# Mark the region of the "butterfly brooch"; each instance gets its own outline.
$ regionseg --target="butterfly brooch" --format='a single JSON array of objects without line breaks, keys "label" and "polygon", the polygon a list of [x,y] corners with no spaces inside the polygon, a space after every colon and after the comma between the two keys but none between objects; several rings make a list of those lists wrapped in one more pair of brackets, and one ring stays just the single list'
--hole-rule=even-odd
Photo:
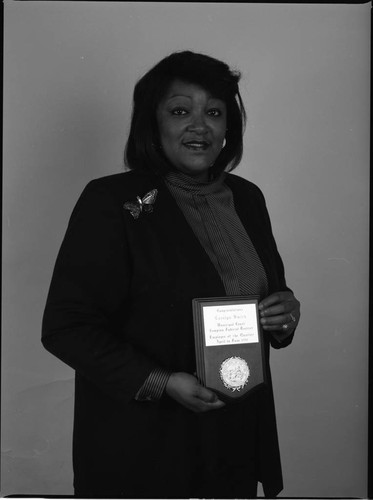
[{"label": "butterfly brooch", "polygon": [[157,196],[158,190],[154,189],[147,193],[146,193],[144,197],[137,196],[135,201],[132,201],[124,203],[123,207],[125,210],[129,210],[134,219],[138,219],[142,212],[149,213],[153,212],[153,206],[155,202]]}]

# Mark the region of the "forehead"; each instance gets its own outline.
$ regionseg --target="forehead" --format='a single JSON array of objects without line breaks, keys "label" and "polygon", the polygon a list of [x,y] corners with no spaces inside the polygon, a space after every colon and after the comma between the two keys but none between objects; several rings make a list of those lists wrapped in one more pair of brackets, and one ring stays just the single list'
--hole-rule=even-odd
[{"label": "forehead", "polygon": [[207,99],[221,100],[214,97],[209,91],[205,89],[201,86],[197,84],[181,81],[183,80],[174,80],[169,86],[164,96],[163,100],[168,100],[177,97],[198,98]]}]

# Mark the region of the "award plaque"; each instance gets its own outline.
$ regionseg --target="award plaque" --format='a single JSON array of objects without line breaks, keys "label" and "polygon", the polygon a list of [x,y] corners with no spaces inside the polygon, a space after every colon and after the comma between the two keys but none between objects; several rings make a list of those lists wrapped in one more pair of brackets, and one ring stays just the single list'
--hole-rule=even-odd
[{"label": "award plaque", "polygon": [[259,321],[258,296],[243,296],[231,297],[197,298],[192,300],[195,340],[197,376],[201,384],[215,392],[225,402],[239,401],[266,383],[263,336]]}]

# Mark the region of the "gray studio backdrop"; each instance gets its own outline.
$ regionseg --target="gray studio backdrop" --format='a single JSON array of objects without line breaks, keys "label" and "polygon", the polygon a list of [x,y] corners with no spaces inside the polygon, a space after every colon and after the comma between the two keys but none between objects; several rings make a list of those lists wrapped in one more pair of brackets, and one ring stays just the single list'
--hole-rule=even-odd
[{"label": "gray studio backdrop", "polygon": [[133,86],[138,78],[156,62],[174,50],[193,49],[222,59],[243,72],[241,89],[248,113],[244,159],[236,173],[257,183],[265,193],[278,245],[286,266],[288,282],[302,302],[302,318],[294,343],[288,349],[271,353],[285,486],[281,496],[362,497],[367,495],[368,230],[370,5],[250,4],[216,3],[19,2],[7,0],[5,4],[4,91],[3,298],[2,378],[2,494],[67,495],[72,493],[71,444],[74,372],[41,348],[40,338],[41,319],[54,262],[74,204],[88,180],[123,170],[122,153],[129,124]]}]

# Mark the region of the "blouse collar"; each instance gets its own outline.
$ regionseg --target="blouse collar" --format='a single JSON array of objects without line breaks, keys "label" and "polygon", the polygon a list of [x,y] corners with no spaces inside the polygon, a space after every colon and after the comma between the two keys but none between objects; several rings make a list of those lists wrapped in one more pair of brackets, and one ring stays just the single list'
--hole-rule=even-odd
[{"label": "blouse collar", "polygon": [[201,181],[180,171],[172,170],[165,175],[165,181],[168,183],[192,194],[202,195],[211,194],[218,191],[221,187],[223,183],[226,176],[226,172],[223,172],[216,177],[210,180],[206,181]]}]

